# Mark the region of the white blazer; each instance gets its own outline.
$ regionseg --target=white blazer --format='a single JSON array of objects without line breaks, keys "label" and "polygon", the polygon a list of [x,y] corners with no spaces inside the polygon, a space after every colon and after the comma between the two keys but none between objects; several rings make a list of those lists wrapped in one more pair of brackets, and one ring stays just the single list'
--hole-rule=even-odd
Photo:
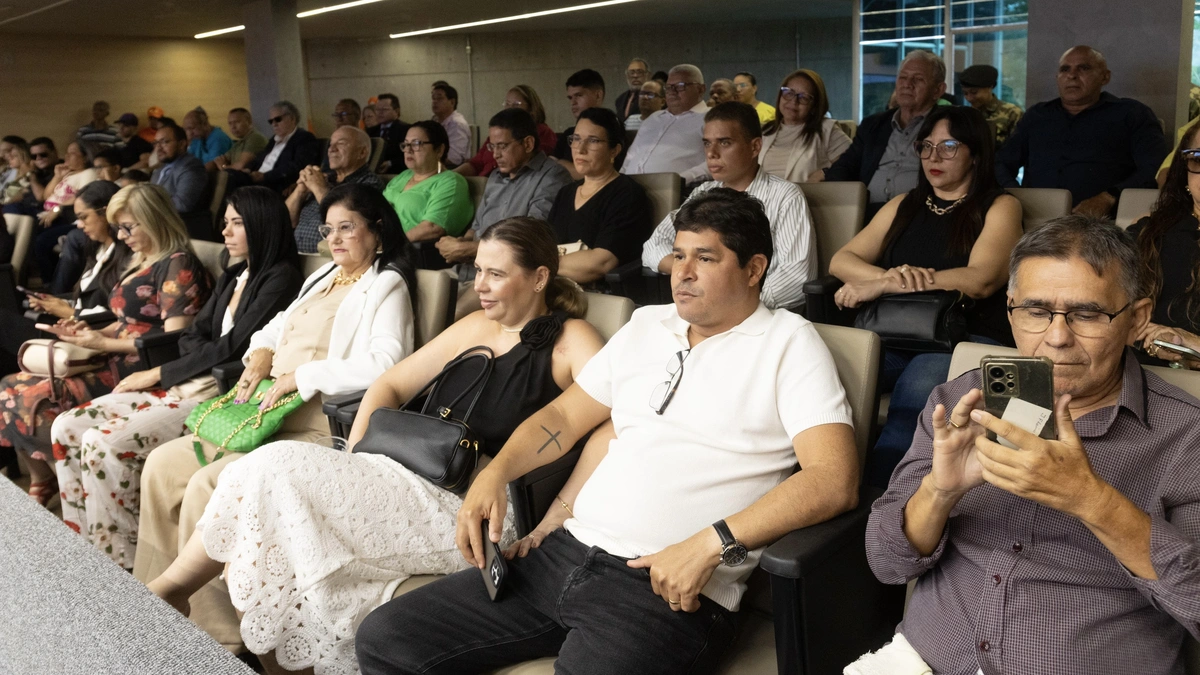
[{"label": "white blazer", "polygon": [[[826,118],[822,122],[821,134],[810,143],[793,145],[788,159],[786,174],[779,177],[792,182],[803,183],[811,173],[828,168],[850,147],[852,141],[836,124],[834,120]],[[777,138],[776,133],[763,137],[762,147],[758,155],[760,166]]]},{"label": "white blazer", "polygon": [[[410,292],[402,276],[391,269],[379,273],[373,265],[351,288],[336,312],[326,359],[303,364],[294,372],[297,386],[303,400],[310,401],[317,392],[330,396],[366,389],[388,369],[414,351],[414,322]],[[284,327],[293,311],[306,299],[328,288],[336,275],[331,262],[323,266],[304,282],[310,288],[252,336],[242,363],[248,363],[249,356],[258,348],[278,350]]]}]

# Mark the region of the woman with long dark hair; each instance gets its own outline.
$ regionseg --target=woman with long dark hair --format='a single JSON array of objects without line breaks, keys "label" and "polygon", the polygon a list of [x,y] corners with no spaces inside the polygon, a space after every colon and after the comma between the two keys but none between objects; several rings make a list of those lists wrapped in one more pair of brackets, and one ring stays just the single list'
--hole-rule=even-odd
[{"label": "woman with long dark hair", "polygon": [[1182,139],[1152,212],[1127,230],[1136,239],[1140,264],[1149,295],[1155,302],[1152,321],[1140,337],[1146,353],[1156,359],[1191,369],[1200,369],[1200,362],[1154,344],[1155,339],[1200,350],[1200,228],[1200,125],[1192,125]]},{"label": "woman with long dark hair", "polygon": [[179,339],[180,358],[157,367],[133,373],[119,382],[113,392],[58,416],[51,430],[65,522],[127,569],[132,569],[137,531],[140,477],[146,456],[155,446],[182,435],[184,420],[196,405],[219,394],[211,369],[240,355],[248,346],[251,336],[295,297],[302,281],[288,214],[278,194],[264,187],[248,187],[233,191],[227,202],[223,234],[229,256],[245,260],[229,268],[217,281],[215,291]]},{"label": "woman with long dark hair", "polygon": [[[335,451],[315,444],[286,441],[267,445],[229,468],[176,563],[148,586],[179,609],[196,615],[198,591],[225,568],[233,604],[244,613],[240,631],[251,651],[262,654],[275,649],[278,663],[291,671],[313,666],[316,673],[356,672],[353,631],[370,611],[384,602],[404,579],[415,574],[446,574],[467,567],[455,544],[455,516],[463,501],[383,455]],[[543,221],[514,217],[493,225],[480,238],[474,285],[484,308],[457,322],[377,380],[363,398],[348,440],[352,450],[367,432],[375,410],[397,407],[413,397],[457,355],[482,345],[494,351],[493,369],[469,421],[480,438],[480,466],[487,463],[522,421],[567,389],[586,363],[603,346],[600,336],[582,319],[587,305],[579,286],[556,274],[559,258],[553,232]],[[449,400],[470,380],[460,371],[432,404],[453,406],[453,418],[460,418],[468,403]],[[511,516],[504,524],[505,540],[515,539]]]},{"label": "woman with long dark hair", "polygon": [[851,139],[826,114],[829,110],[828,96],[822,77],[812,70],[799,69],[786,76],[780,87],[776,105],[777,116],[763,128],[763,142],[759,157],[760,164],[766,172],[797,183],[821,180],[824,170],[832,165],[850,147]]},{"label": "woman with long dark hair", "polygon": [[[829,272],[845,283],[834,295],[839,307],[856,307],[885,295],[935,290],[958,290],[975,301],[966,316],[972,340],[1012,345],[1012,337],[1004,307],[1009,255],[1022,234],[1022,210],[1018,201],[999,187],[993,172],[993,146],[991,132],[980,112],[967,107],[941,107],[929,113],[917,135],[917,151],[923,166],[915,189],[886,203],[868,225],[831,259]],[[950,364],[950,353],[922,353],[885,349],[882,388],[893,391],[886,424],[868,462],[868,481],[885,487],[891,471],[909,447],[919,415],[934,387],[945,380]]]}]

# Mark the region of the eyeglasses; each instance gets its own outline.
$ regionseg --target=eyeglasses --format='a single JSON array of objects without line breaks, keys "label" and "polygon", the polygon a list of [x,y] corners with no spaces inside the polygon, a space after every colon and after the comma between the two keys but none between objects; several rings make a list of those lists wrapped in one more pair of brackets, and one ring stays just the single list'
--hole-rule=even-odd
[{"label": "eyeglasses", "polygon": [[1182,150],[1181,155],[1186,163],[1186,168],[1189,173],[1200,174],[1200,149],[1191,149],[1187,150]]},{"label": "eyeglasses", "polygon": [[415,141],[403,142],[398,145],[402,151],[409,150],[418,151],[423,146],[430,146],[434,144],[428,141],[413,140]]},{"label": "eyeglasses", "polygon": [[650,100],[660,97],[662,95],[654,92],[644,91],[639,93],[639,99]]},{"label": "eyeglasses", "polygon": [[566,140],[570,146],[574,147],[586,144],[586,147],[590,150],[597,149],[608,144],[607,140],[591,136],[585,138],[577,134],[570,134]]},{"label": "eyeglasses", "polygon": [[118,225],[117,229],[119,233],[124,233],[127,237],[132,235],[132,230],[140,226],[140,223],[135,223],[131,225]]},{"label": "eyeglasses", "polygon": [[514,141],[497,143],[488,142],[487,145],[488,150],[494,153],[500,152],[504,152],[511,146],[518,143],[524,139],[515,139]]},{"label": "eyeglasses", "polygon": [[274,125],[281,122],[285,119],[285,116],[277,116],[270,118],[267,120],[270,125]]},{"label": "eyeglasses", "polygon": [[631,77],[640,75],[644,76],[649,72],[645,69],[626,69],[626,75]]},{"label": "eyeglasses", "polygon": [[359,227],[357,224],[349,223],[344,223],[335,227],[327,224],[320,226],[317,231],[322,238],[329,239],[334,232],[341,238],[345,239],[354,238]]},{"label": "eyeglasses", "polygon": [[522,100],[515,100],[511,101],[506,100],[503,104],[503,108],[524,108],[528,106],[526,102]]},{"label": "eyeglasses", "polygon": [[655,409],[656,415],[663,415],[674,396],[682,379],[684,362],[690,354],[690,349],[676,352],[667,363],[666,368],[669,378],[655,387],[652,393],[649,403],[651,408]]},{"label": "eyeglasses", "polygon": [[953,140],[945,140],[936,145],[928,141],[919,142],[914,144],[915,150],[921,159],[930,159],[936,149],[938,157],[946,160],[953,159],[963,145],[961,142]]},{"label": "eyeglasses", "polygon": [[678,94],[682,94],[688,86],[701,86],[696,83],[688,83],[680,82],[673,84],[668,83],[664,85],[665,91],[673,91]]},{"label": "eyeglasses", "polygon": [[34,159],[47,159],[51,156],[50,153],[31,153],[31,157]]},{"label": "eyeglasses", "polygon": [[1035,306],[1025,307],[1008,306],[1007,309],[1015,329],[1034,334],[1043,333],[1050,328],[1056,315],[1062,315],[1071,331],[1079,337],[1098,338],[1107,336],[1113,320],[1132,305],[1128,303],[1119,310],[1111,313],[1098,310],[1082,310],[1054,311],[1048,308]]},{"label": "eyeglasses", "polygon": [[793,90],[787,87],[781,87],[780,91],[782,100],[790,102],[796,102],[800,104],[810,104],[815,101],[815,97],[805,92],[801,91]]}]

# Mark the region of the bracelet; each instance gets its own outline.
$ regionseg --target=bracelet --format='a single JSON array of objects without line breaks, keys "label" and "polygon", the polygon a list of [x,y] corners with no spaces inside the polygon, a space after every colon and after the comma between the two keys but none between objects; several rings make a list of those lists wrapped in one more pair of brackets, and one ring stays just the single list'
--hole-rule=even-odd
[{"label": "bracelet", "polygon": [[247,360],[252,359],[257,352],[265,350],[271,353],[272,361],[276,354],[274,350],[268,347],[261,347],[256,349],[247,356]]},{"label": "bracelet", "polygon": [[576,518],[575,517],[572,510],[567,504],[560,496],[556,496],[556,497],[561,505],[568,513],[572,518]]}]

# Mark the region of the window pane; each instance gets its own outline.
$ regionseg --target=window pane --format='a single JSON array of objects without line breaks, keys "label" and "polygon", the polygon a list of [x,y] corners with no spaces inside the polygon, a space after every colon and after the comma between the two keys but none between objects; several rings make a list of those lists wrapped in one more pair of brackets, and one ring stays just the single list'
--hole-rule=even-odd
[{"label": "window pane", "polygon": [[885,109],[894,90],[898,65],[908,53],[920,49],[942,56],[944,49],[945,0],[861,0],[861,28],[860,41],[862,78],[860,94],[860,116],[866,116]]},{"label": "window pane", "polygon": [[956,95],[961,97],[961,86],[957,85],[957,75],[972,65],[991,65],[999,71],[999,80],[995,93],[998,98],[1025,108],[1027,39],[1027,31],[1022,29],[1005,31],[959,34],[954,35],[954,70],[956,74]]},{"label": "window pane", "polygon": [[956,29],[1017,23],[1025,23],[1028,19],[1028,0],[951,0],[952,29]]}]

